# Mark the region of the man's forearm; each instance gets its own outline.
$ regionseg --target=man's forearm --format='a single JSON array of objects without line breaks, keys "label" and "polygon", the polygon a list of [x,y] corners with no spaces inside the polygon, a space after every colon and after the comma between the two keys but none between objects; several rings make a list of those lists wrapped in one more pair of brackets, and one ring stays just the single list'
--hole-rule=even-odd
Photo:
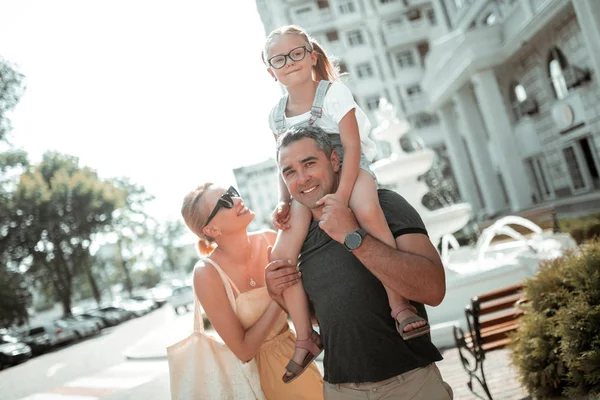
[{"label": "man's forearm", "polygon": [[386,286],[397,292],[405,298],[433,306],[440,305],[445,293],[445,278],[443,266],[423,256],[400,250],[394,249],[367,234],[359,248],[353,251],[354,255]]}]

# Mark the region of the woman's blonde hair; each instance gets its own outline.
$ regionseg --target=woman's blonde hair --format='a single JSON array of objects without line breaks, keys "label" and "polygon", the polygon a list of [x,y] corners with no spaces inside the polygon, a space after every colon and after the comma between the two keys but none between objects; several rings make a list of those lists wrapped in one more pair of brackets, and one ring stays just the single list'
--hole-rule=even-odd
[{"label": "woman's blonde hair", "polygon": [[307,43],[307,48],[311,51],[317,52],[317,61],[313,69],[313,73],[315,80],[320,81],[320,80],[337,81],[339,78],[339,71],[336,65],[330,60],[325,52],[315,39],[310,36],[303,28],[295,25],[286,25],[273,30],[266,39],[265,45],[262,54],[262,59],[265,65],[269,66],[267,59],[267,51],[269,46],[279,38],[285,35],[297,35],[302,37]]},{"label": "woman's blonde hair", "polygon": [[201,255],[208,255],[216,248],[215,239],[206,235],[202,231],[207,218],[206,212],[199,205],[201,199],[209,187],[213,185],[213,183],[206,183],[199,186],[193,190],[184,197],[181,213],[185,223],[191,231],[198,236],[197,249]]}]

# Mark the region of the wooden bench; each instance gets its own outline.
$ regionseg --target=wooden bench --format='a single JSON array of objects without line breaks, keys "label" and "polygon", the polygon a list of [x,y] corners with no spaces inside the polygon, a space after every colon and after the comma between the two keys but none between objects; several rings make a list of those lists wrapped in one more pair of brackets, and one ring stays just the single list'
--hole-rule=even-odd
[{"label": "wooden bench", "polygon": [[454,337],[463,367],[469,375],[468,387],[476,395],[472,385],[474,379],[480,384],[489,399],[493,400],[487,384],[483,366],[486,353],[506,347],[510,342],[509,334],[517,329],[523,312],[519,305],[525,301],[522,284],[517,284],[471,298],[471,304],[465,308],[467,324],[467,330],[466,334],[460,327],[454,327]]}]

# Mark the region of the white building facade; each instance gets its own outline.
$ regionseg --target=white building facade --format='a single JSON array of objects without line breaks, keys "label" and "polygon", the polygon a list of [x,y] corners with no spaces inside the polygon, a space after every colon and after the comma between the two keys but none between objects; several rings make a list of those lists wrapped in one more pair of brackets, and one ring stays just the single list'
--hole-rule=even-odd
[{"label": "white building facade", "polygon": [[449,27],[449,21],[444,12],[440,0],[257,0],[257,8],[267,34],[277,27],[288,24],[296,24],[307,30],[322,46],[330,57],[337,61],[342,73],[348,73],[344,80],[351,90],[357,102],[369,116],[372,122],[376,121],[374,113],[382,96],[395,105],[400,117],[408,120],[413,128],[413,134],[422,138],[427,145],[433,148],[444,143],[436,115],[427,113],[427,101],[420,84],[425,72],[424,59],[433,40],[447,34]]},{"label": "white building facade", "polygon": [[569,204],[588,199],[600,199],[600,86],[597,81],[600,71],[600,0],[443,0],[451,29],[450,33],[432,44],[425,63],[426,69],[422,84],[428,98],[428,110],[438,116],[459,189],[463,198],[484,215],[494,215],[508,210],[517,211],[543,204]]},{"label": "white building facade", "polygon": [[255,213],[255,217],[249,228],[250,230],[267,229],[265,228],[273,229],[271,222],[271,215],[277,204],[278,198],[278,168],[274,159],[269,159],[263,162],[234,169],[233,171],[237,184],[237,188],[244,200],[245,205]]}]

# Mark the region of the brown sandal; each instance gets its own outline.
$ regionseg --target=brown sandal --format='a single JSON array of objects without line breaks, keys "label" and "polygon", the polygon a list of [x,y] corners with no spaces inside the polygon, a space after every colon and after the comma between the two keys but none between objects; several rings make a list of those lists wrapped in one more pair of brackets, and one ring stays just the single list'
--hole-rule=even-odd
[{"label": "brown sandal", "polygon": [[282,381],[287,384],[291,382],[300,376],[316,358],[322,351],[323,347],[321,343],[319,334],[313,330],[311,336],[308,340],[296,340],[295,347],[307,350],[308,352],[301,364],[296,363],[292,358],[286,366],[286,371],[290,373],[289,376],[286,372],[282,377]]},{"label": "brown sandal", "polygon": [[[430,332],[430,328],[429,324],[426,320],[421,317],[417,315],[407,318],[399,322],[396,317],[399,313],[409,308],[413,313],[417,314],[417,311],[415,307],[411,305],[408,306],[404,306],[400,308],[395,308],[392,312],[392,316],[394,319],[396,324],[396,328],[399,333],[404,340],[409,340],[417,337],[422,336]],[[421,321],[425,321],[426,325],[412,330],[407,332],[404,331],[404,328],[411,323],[419,322]]]}]

